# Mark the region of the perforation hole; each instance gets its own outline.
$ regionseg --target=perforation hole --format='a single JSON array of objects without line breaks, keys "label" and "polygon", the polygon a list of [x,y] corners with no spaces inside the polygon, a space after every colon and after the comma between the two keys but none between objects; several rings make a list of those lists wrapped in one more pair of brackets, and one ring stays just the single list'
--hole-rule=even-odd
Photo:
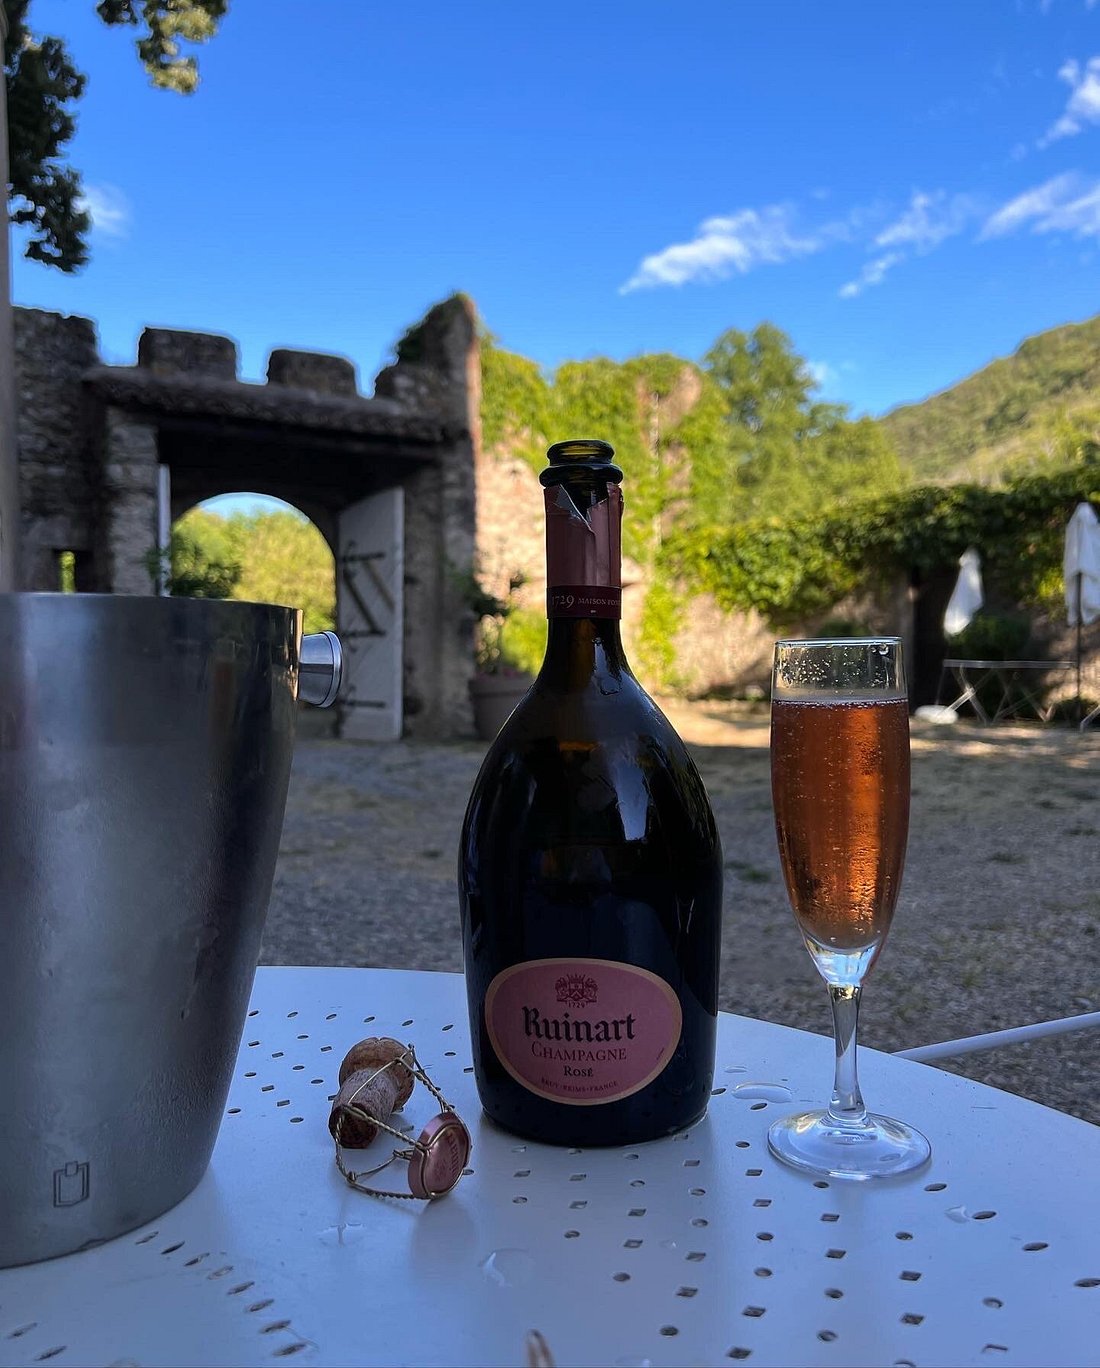
[{"label": "perforation hole", "polygon": [[1074,1285],[1080,1288],[1094,1288],[1100,1285],[1100,1278],[1087,1277],[1077,1280]]},{"label": "perforation hole", "polygon": [[445,1025],[441,1028],[444,1031],[449,1031],[453,1029],[454,1023],[450,1023]]},{"label": "perforation hole", "polygon": [[277,1106],[281,1107],[290,1106],[290,1099],[283,1099],[277,1101]]},{"label": "perforation hole", "polygon": [[994,1218],[997,1214],[997,1212],[993,1210],[985,1210],[974,1213],[973,1219],[982,1221]]},{"label": "perforation hole", "polygon": [[249,1018],[253,1018],[259,1014],[259,1009],[251,1009],[247,1014]]},{"label": "perforation hole", "polygon": [[773,1270],[767,1267],[761,1266],[753,1270],[756,1277],[767,1278],[773,1276]]},{"label": "perforation hole", "polygon": [[844,1294],[842,1290],[834,1287],[825,1289],[825,1294],[828,1298],[836,1300],[842,1298]]},{"label": "perforation hole", "polygon": [[469,1074],[473,1073],[473,1066],[468,1066],[463,1069],[464,1074]]},{"label": "perforation hole", "polygon": [[284,1051],[277,1051],[272,1053],[271,1058],[276,1059],[284,1057]]},{"label": "perforation hole", "polygon": [[237,1107],[232,1107],[227,1110],[227,1115],[239,1115],[241,1112],[241,1108]]},{"label": "perforation hole", "polygon": [[254,1048],[258,1047],[262,1043],[258,1040],[252,1040],[247,1043],[249,1048]]},{"label": "perforation hole", "polygon": [[827,1189],[830,1185],[826,1180],[815,1180],[813,1184],[814,1187],[820,1189]]},{"label": "perforation hole", "polygon": [[914,1313],[904,1313],[901,1318],[901,1323],[903,1324],[916,1326],[921,1324],[925,1318],[922,1314]]},{"label": "perforation hole", "polygon": [[988,1308],[993,1309],[999,1309],[1003,1307],[1003,1302],[1001,1299],[994,1297],[987,1297],[983,1299],[983,1305]]},{"label": "perforation hole", "polygon": [[683,1162],[683,1166],[691,1168],[699,1166],[701,1161],[698,1159],[687,1159]]},{"label": "perforation hole", "polygon": [[255,1286],[253,1281],[248,1281],[237,1285],[227,1290],[227,1295],[232,1296],[239,1295]]},{"label": "perforation hole", "polygon": [[16,1339],[22,1337],[37,1327],[38,1322],[32,1322],[21,1326],[9,1333],[7,1339]]},{"label": "perforation hole", "polygon": [[749,1318],[759,1318],[765,1316],[766,1308],[758,1306],[749,1306],[743,1309],[742,1315]]},{"label": "perforation hole", "polygon": [[268,1298],[249,1305],[248,1310],[252,1314],[266,1309],[275,1303],[273,1298]]},{"label": "perforation hole", "polygon": [[686,1254],[686,1261],[693,1262],[700,1262],[706,1259],[706,1253],[701,1251],[691,1251]]},{"label": "perforation hole", "polygon": [[329,1021],[336,1019],[338,1014],[334,1012],[327,1014],[325,1019]]},{"label": "perforation hole", "polygon": [[584,1173],[576,1173],[570,1175],[569,1181],[574,1182],[578,1182],[586,1180],[588,1174]]},{"label": "perforation hole", "polygon": [[1047,1249],[1049,1246],[1047,1242],[1030,1242],[1023,1245],[1024,1252],[1037,1252]]},{"label": "perforation hole", "polygon": [[758,1101],[751,1104],[750,1109],[754,1111],[764,1109],[767,1107],[768,1103],[765,1101]]},{"label": "perforation hole", "polygon": [[273,1356],[278,1357],[288,1357],[296,1354],[309,1347],[306,1342],[296,1342],[275,1350]]},{"label": "perforation hole", "polygon": [[303,1064],[297,1064],[292,1067],[293,1071],[304,1071],[305,1067]]},{"label": "perforation hole", "polygon": [[291,1323],[289,1319],[283,1319],[266,1324],[261,1329],[260,1333],[268,1334],[283,1330],[289,1327]]},{"label": "perforation hole", "polygon": [[663,1336],[668,1337],[676,1336],[679,1332],[677,1327],[670,1325],[661,1326],[659,1333]]},{"label": "perforation hole", "polygon": [[646,1208],[633,1208],[629,1210],[628,1215],[636,1218],[645,1216],[646,1212]]},{"label": "perforation hole", "polygon": [[363,1019],[363,1024],[369,1024],[374,1022],[376,1018],[374,1014],[368,1016]]},{"label": "perforation hole", "polygon": [[571,1239],[579,1238],[580,1232],[574,1229],[564,1231],[564,1238]]},{"label": "perforation hole", "polygon": [[161,1256],[169,1255],[177,1251],[182,1248],[185,1242],[184,1241],[180,1241],[164,1248],[161,1252]]},{"label": "perforation hole", "polygon": [[297,1040],[305,1040],[309,1039],[308,1033],[301,1033],[297,1035]]},{"label": "perforation hole", "polygon": [[577,1200],[570,1203],[570,1209],[577,1210],[586,1208],[588,1204],[586,1200]]},{"label": "perforation hole", "polygon": [[324,1080],[320,1078],[315,1078],[310,1080],[311,1085],[323,1085]]},{"label": "perforation hole", "polygon": [[414,1024],[414,1019],[407,1019],[401,1023],[402,1027],[406,1027]]},{"label": "perforation hole", "polygon": [[445,1057],[449,1058],[456,1057],[456,1052],[452,1050],[447,1050],[449,1051],[445,1051]]},{"label": "perforation hole", "polygon": [[897,1240],[905,1242],[913,1239],[912,1233],[905,1231],[898,1231],[895,1236]]},{"label": "perforation hole", "polygon": [[35,1362],[43,1362],[51,1359],[65,1352],[67,1346],[62,1345],[51,1348],[39,1354],[35,1357]]},{"label": "perforation hole", "polygon": [[208,1252],[204,1252],[186,1261],[184,1267],[194,1267],[200,1264],[205,1259],[209,1257]]},{"label": "perforation hole", "polygon": [[829,1249],[826,1253],[827,1258],[835,1260],[843,1259],[845,1256],[847,1251],[842,1249]]},{"label": "perforation hole", "polygon": [[1008,1346],[991,1343],[987,1343],[983,1348],[982,1353],[1008,1353]]},{"label": "perforation hole", "polygon": [[331,1045],[326,1045],[319,1048],[321,1053],[332,1052],[333,1048]]},{"label": "perforation hole", "polygon": [[772,1203],[772,1199],[760,1198],[754,1200],[753,1206],[757,1208],[768,1208]]},{"label": "perforation hole", "polygon": [[756,1240],[763,1242],[771,1242],[774,1238],[773,1233],[764,1231],[756,1233]]},{"label": "perforation hole", "polygon": [[297,1010],[292,1011],[287,1013],[287,1019],[292,1019],[296,1018],[299,1014]]},{"label": "perforation hole", "polygon": [[909,1282],[914,1282],[919,1281],[921,1277],[921,1273],[916,1271],[906,1270],[899,1275],[901,1280]]},{"label": "perforation hole", "polygon": [[705,1228],[709,1225],[709,1221],[705,1218],[700,1217],[692,1218],[691,1225],[696,1228]]},{"label": "perforation hole", "polygon": [[924,1189],[927,1192],[940,1192],[945,1190],[947,1186],[946,1184],[942,1182],[927,1184]]},{"label": "perforation hole", "polygon": [[528,1197],[521,1195],[513,1196],[513,1204],[526,1204],[528,1201]]},{"label": "perforation hole", "polygon": [[640,1179],[636,1179],[631,1181],[630,1186],[633,1188],[639,1188],[645,1186],[645,1180]]},{"label": "perforation hole", "polygon": [[135,1241],[135,1245],[141,1246],[151,1241],[156,1238],[159,1232],[155,1230],[149,1233]]},{"label": "perforation hole", "polygon": [[621,1271],[613,1274],[613,1280],[622,1283],[630,1280],[630,1274]]},{"label": "perforation hole", "polygon": [[629,1249],[635,1249],[641,1247],[644,1242],[640,1239],[633,1238],[635,1239],[627,1239],[624,1243],[623,1247]]},{"label": "perforation hole", "polygon": [[531,1170],[527,1169],[515,1171],[513,1176],[517,1178],[525,1178],[530,1176]]},{"label": "perforation hole", "polygon": [[262,1085],[261,1091],[267,1093],[275,1090],[275,1085]]},{"label": "perforation hole", "polygon": [[246,1071],[243,1077],[250,1078],[255,1078],[257,1075],[256,1071]]},{"label": "perforation hole", "polygon": [[727,1091],[725,1087],[718,1087],[711,1090],[711,1096],[718,1096],[723,1094]]},{"label": "perforation hole", "polygon": [[817,1337],[820,1341],[827,1342],[831,1342],[836,1340],[837,1336],[836,1332],[829,1330],[823,1330],[818,1332]]},{"label": "perforation hole", "polygon": [[304,1118],[300,1116],[295,1116],[290,1118],[291,1124],[297,1124],[303,1122]]},{"label": "perforation hole", "polygon": [[226,1265],[210,1272],[207,1276],[208,1280],[215,1280],[223,1277],[233,1271],[233,1265]]},{"label": "perforation hole", "polygon": [[735,1143],[736,1147],[744,1149],[750,1147],[750,1141],[741,1140],[736,1142]]},{"label": "perforation hole", "polygon": [[759,1168],[750,1168],[745,1171],[746,1176],[755,1177],[762,1176],[763,1170]]},{"label": "perforation hole", "polygon": [[698,1289],[693,1286],[681,1286],[677,1289],[676,1296],[684,1298],[692,1298],[696,1296]]},{"label": "perforation hole", "polygon": [[733,1347],[727,1353],[727,1357],[733,1360],[745,1360],[751,1357],[752,1350],[742,1347]]}]

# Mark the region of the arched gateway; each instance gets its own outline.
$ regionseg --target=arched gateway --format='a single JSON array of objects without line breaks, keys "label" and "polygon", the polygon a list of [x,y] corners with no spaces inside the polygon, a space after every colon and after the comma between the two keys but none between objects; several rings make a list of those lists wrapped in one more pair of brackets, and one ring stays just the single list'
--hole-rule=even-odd
[{"label": "arched gateway", "polygon": [[471,618],[460,587],[473,565],[475,526],[474,472],[480,381],[474,314],[470,301],[457,296],[434,307],[398,344],[396,363],[379,374],[372,399],[358,395],[353,365],[341,357],[285,350],[271,352],[265,385],[238,380],[236,345],[224,336],[157,329],[144,330],[135,367],[101,365],[91,320],[16,309],[16,334],[24,589],[57,589],[59,556],[74,553],[77,591],[154,593],[149,554],[172,521],[196,501],[244,489],[281,498],[307,513],[328,540],[336,560],[337,624],[348,658],[339,732],[351,738],[390,739],[405,734],[448,736],[469,731],[467,683],[472,671]]}]

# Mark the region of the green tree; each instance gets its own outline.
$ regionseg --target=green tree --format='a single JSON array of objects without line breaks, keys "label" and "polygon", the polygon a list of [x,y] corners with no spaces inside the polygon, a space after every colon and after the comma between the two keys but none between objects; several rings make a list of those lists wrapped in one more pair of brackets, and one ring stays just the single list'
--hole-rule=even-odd
[{"label": "green tree", "polygon": [[281,511],[248,515],[236,514],[229,521],[243,571],[230,596],[237,600],[282,604],[302,609],[304,631],[314,632],[333,628],[335,616],[335,588],[334,559],[328,544],[316,526],[296,512]]},{"label": "green tree", "polygon": [[[766,321],[748,333],[733,328],[722,334],[704,358],[704,366],[719,392],[724,409],[725,470],[719,474],[727,490],[724,522],[752,517],[798,513],[859,493],[888,491],[904,483],[901,466],[887,439],[872,419],[850,421],[845,406],[821,402],[813,396],[818,384],[784,332]],[[711,481],[720,471],[711,469]]]},{"label": "green tree", "polygon": [[[81,97],[87,78],[76,69],[61,38],[33,35],[26,22],[30,0],[3,0],[8,29],[5,57],[9,147],[9,211],[12,222],[31,228],[24,255],[70,273],[86,263],[88,255],[87,235],[92,223],[82,201],[81,175],[64,161],[65,149],[75,130],[74,103]],[[154,86],[190,95],[198,86],[196,58],[180,54],[180,42],[199,44],[213,36],[230,0],[99,0],[95,11],[107,25],[137,28],[136,51]]]}]

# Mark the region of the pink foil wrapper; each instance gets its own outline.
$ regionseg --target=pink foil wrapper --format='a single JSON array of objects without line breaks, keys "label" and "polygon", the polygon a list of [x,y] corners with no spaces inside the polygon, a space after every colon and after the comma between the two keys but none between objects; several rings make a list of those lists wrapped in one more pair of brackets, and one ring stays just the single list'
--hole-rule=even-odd
[{"label": "pink foil wrapper", "polygon": [[[545,490],[548,603],[548,614],[555,617],[555,591],[567,586],[574,599],[578,590],[621,589],[621,532],[623,501],[621,490],[615,485],[608,485],[607,497],[591,507],[586,515],[579,510],[562,484]],[[619,610],[603,609],[594,615],[619,617]],[[618,601],[619,595],[602,596],[603,600]],[[588,613],[571,612],[563,615],[588,617]]]}]

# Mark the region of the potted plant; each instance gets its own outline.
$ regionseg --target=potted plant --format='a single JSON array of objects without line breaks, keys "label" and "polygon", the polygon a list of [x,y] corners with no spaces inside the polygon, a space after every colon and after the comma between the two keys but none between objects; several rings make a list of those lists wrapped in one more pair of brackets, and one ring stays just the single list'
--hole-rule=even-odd
[{"label": "potted plant", "polygon": [[477,620],[475,635],[475,654],[477,671],[469,684],[476,734],[484,740],[493,740],[516,705],[533,683],[533,676],[511,647],[507,637],[506,624],[519,607],[516,596],[527,582],[527,575],[515,570],[510,576],[506,596],[498,597],[485,590],[475,575],[471,575],[467,590],[467,600]]}]

